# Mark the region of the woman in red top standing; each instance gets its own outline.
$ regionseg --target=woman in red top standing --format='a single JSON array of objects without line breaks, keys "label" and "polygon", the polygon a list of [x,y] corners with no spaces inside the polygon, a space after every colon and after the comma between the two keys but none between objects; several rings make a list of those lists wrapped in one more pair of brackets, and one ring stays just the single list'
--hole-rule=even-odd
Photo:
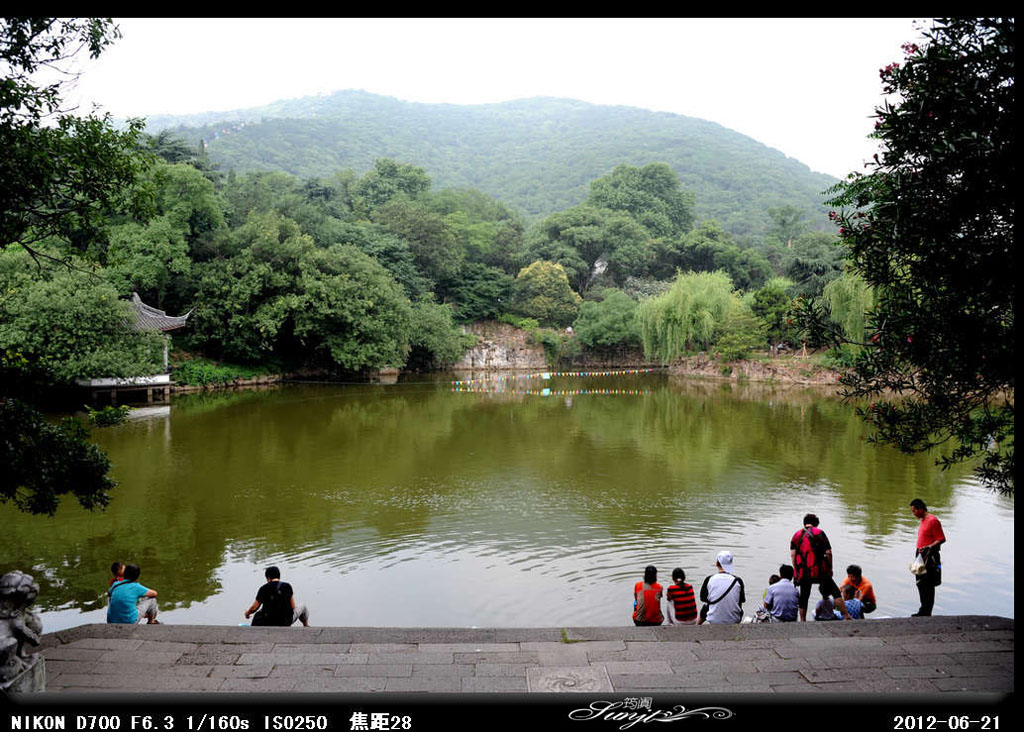
[{"label": "woman in red top standing", "polygon": [[633,621],[636,626],[660,626],[664,619],[661,609],[661,605],[663,589],[657,582],[657,571],[655,566],[650,565],[645,568],[643,582],[637,582],[634,588],[634,604]]}]

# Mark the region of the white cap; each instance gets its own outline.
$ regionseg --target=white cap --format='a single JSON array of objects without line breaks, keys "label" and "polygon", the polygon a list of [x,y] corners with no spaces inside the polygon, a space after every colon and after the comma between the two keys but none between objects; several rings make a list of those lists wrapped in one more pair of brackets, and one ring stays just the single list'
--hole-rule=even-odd
[{"label": "white cap", "polygon": [[723,550],[718,553],[716,558],[717,562],[725,572],[732,573],[733,571],[733,565],[734,559],[732,553],[727,550]]}]

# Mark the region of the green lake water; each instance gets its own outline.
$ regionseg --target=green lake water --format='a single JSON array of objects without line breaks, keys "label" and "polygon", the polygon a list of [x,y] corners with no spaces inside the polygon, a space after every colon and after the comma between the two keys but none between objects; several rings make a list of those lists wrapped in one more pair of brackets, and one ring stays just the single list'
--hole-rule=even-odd
[{"label": "green lake water", "polygon": [[789,540],[806,512],[816,513],[833,546],[837,569],[857,562],[876,587],[880,616],[906,616],[917,609],[917,594],[909,570],[918,525],[907,504],[922,497],[944,525],[943,584],[937,591],[936,614],[989,614],[1013,617],[1013,500],[980,488],[965,465],[942,473],[930,455],[909,456],[865,443],[866,430],[850,407],[823,390],[678,379],[660,373],[614,376],[556,376],[482,381],[456,391],[449,375],[415,376],[393,385],[288,385],[261,391],[176,396],[168,412],[92,432],[111,459],[118,487],[106,512],[87,512],[67,498],[54,518],[27,516],[1,505],[0,571],[18,568],[33,574],[43,587],[38,602],[46,631],[105,620],[104,596],[113,559],[141,564],[143,584],[158,590],[162,620],[169,623],[238,624],[263,580],[263,567],[276,563],[317,626],[558,626],[630,625],[632,587],[647,564],[655,564],[665,585],[674,567],[683,567],[694,586],[713,570],[716,551],[730,548],[747,589],[749,615],[778,565],[789,560]]}]

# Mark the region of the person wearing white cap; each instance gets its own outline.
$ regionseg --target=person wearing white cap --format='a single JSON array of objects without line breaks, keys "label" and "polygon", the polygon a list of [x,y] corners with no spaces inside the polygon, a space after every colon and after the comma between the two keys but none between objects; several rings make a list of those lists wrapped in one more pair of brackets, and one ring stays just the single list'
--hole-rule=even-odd
[{"label": "person wearing white cap", "polygon": [[741,623],[743,616],[742,606],[745,601],[745,593],[742,579],[734,575],[734,558],[729,550],[719,551],[716,558],[717,573],[706,577],[700,591],[700,601],[704,603],[702,607],[698,624],[706,623],[717,624],[730,624]]}]

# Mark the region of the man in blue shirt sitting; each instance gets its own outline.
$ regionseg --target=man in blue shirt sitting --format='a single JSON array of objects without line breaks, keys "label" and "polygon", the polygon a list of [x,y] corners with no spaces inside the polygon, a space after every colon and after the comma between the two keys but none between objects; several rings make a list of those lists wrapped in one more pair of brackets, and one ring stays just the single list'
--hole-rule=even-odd
[{"label": "man in blue shirt sitting", "polygon": [[797,618],[799,602],[799,592],[793,584],[794,568],[790,565],[781,565],[779,569],[780,580],[769,586],[765,594],[764,605],[771,613],[776,621],[783,622],[794,622]]},{"label": "man in blue shirt sitting", "polygon": [[138,581],[141,571],[137,565],[127,565],[124,570],[124,579],[113,583],[108,590],[109,600],[107,615],[107,623],[120,624],[137,624],[144,616],[149,624],[159,624],[157,617],[157,591],[142,586]]}]

